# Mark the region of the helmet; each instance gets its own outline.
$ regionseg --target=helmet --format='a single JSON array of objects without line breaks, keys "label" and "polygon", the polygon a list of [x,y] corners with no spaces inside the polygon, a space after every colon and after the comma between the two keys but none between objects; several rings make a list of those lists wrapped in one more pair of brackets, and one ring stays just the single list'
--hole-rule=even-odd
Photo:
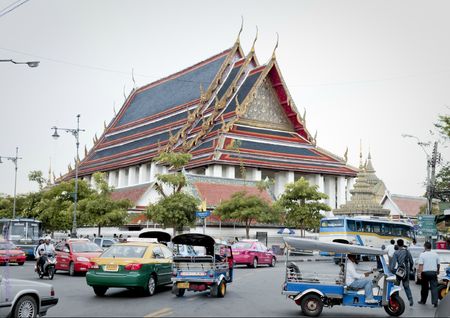
[{"label": "helmet", "polygon": [[51,237],[47,235],[47,236],[44,237],[44,240],[49,240],[50,242],[51,238]]}]

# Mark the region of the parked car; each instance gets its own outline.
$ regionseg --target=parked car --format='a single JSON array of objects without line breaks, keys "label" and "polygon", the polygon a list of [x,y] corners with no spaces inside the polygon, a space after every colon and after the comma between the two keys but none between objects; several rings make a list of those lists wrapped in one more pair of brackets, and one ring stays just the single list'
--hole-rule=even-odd
[{"label": "parked car", "polygon": [[[445,272],[447,267],[450,266],[450,250],[433,249],[432,251],[436,252],[438,254],[440,261],[440,271],[438,274],[438,278],[443,276],[447,273]],[[414,266],[415,280],[417,284],[420,284],[421,282],[417,275],[418,263],[419,256],[414,261]]]},{"label": "parked car", "polygon": [[170,249],[163,244],[155,242],[153,243],[141,241],[114,244],[98,257],[92,259],[93,263],[86,275],[86,280],[88,285],[93,287],[94,293],[98,296],[104,296],[109,287],[121,287],[140,290],[146,295],[152,296],[155,292],[157,286],[171,283],[172,267],[172,259],[173,255]]},{"label": "parked car", "polygon": [[58,303],[58,299],[55,295],[53,286],[49,284],[17,279],[7,279],[0,276],[0,317],[36,317],[39,313],[40,317],[46,315],[47,310]]},{"label": "parked car", "polygon": [[24,264],[26,260],[26,256],[25,252],[12,243],[7,241],[1,241],[0,244],[0,265],[3,265],[9,263],[17,263],[18,265],[22,265]]},{"label": "parked car", "polygon": [[276,257],[273,252],[269,249],[262,243],[257,240],[242,240],[237,242],[232,245],[232,251],[235,264],[244,264],[250,267],[257,268],[261,264],[266,264],[272,267],[276,265]]},{"label": "parked car", "polygon": [[81,272],[86,272],[91,266],[91,259],[94,257],[98,257],[103,251],[99,246],[93,243],[87,239],[70,239],[65,242],[62,242],[55,247],[56,255],[56,270],[68,271],[70,276],[73,276]]},{"label": "parked car", "polygon": [[119,242],[120,241],[116,238],[96,238],[92,241],[96,244],[104,250],[105,250],[114,244]]}]

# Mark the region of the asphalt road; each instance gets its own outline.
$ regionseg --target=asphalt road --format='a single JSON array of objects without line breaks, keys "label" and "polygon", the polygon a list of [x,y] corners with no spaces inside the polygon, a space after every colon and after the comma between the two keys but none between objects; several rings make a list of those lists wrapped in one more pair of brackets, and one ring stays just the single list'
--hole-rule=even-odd
[{"label": "asphalt road", "polygon": [[[238,267],[235,271],[235,281],[228,286],[225,298],[210,298],[208,293],[201,293],[187,292],[183,298],[178,298],[171,294],[171,287],[162,287],[153,297],[144,297],[134,292],[124,289],[109,289],[105,297],[96,297],[92,289],[86,284],[84,276],[71,277],[63,272],[58,272],[52,281],[39,279],[33,270],[34,262],[28,262],[23,266],[17,266],[13,265],[0,267],[0,274],[5,275],[4,271],[9,271],[10,277],[35,281],[43,281],[54,285],[57,297],[59,297],[59,303],[48,311],[48,317],[90,316],[95,317],[129,316],[152,317],[185,316],[197,317],[208,316],[235,316],[244,317],[259,316],[283,317],[300,315],[300,308],[291,300],[285,298],[281,293],[281,288],[284,276],[284,263],[280,262],[273,268],[262,266],[257,269],[251,269],[244,267]],[[326,307],[322,313],[322,317],[387,317],[384,309],[369,309],[337,306],[330,309]],[[299,262],[298,264],[302,271],[324,273],[337,272],[338,267],[330,262]],[[434,309],[429,300],[426,306],[416,304],[412,307],[407,306],[403,317],[434,317]],[[419,286],[411,282],[412,291],[416,303],[420,292]],[[400,296],[408,303],[403,290]]]}]

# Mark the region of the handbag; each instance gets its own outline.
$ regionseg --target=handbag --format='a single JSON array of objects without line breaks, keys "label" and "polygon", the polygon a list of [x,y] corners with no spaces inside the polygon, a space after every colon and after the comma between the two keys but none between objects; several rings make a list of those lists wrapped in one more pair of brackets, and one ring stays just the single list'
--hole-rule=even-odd
[{"label": "handbag", "polygon": [[403,280],[406,276],[407,272],[406,274],[406,269],[404,265],[403,264],[401,265],[396,269],[395,274],[400,280]]}]

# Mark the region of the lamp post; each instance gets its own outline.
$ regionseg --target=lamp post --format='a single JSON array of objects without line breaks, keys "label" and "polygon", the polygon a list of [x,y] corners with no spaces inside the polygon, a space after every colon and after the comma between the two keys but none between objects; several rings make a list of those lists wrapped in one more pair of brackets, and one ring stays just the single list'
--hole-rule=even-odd
[{"label": "lamp post", "polygon": [[40,61],[34,61],[22,62],[18,62],[11,59],[2,59],[0,62],[10,62],[14,64],[25,64],[32,68],[39,66]]},{"label": "lamp post", "polygon": [[14,191],[13,210],[13,219],[15,219],[16,215],[16,195],[17,177],[17,168],[18,170],[17,164],[19,159],[23,159],[20,157],[18,157],[18,147],[16,147],[16,153],[15,157],[0,156],[0,163],[2,163],[2,158],[4,159],[11,160],[14,164],[15,168],[15,172]]},{"label": "lamp post", "polygon": [[55,140],[59,138],[58,130],[61,130],[71,134],[75,137],[76,141],[76,150],[75,171],[75,182],[74,201],[73,222],[72,226],[71,237],[76,239],[77,226],[76,219],[76,215],[78,195],[78,172],[79,150],[79,133],[86,130],[79,128],[79,124],[80,114],[77,115],[77,129],[66,128],[62,128],[54,126],[51,128],[55,132],[51,135]]}]

